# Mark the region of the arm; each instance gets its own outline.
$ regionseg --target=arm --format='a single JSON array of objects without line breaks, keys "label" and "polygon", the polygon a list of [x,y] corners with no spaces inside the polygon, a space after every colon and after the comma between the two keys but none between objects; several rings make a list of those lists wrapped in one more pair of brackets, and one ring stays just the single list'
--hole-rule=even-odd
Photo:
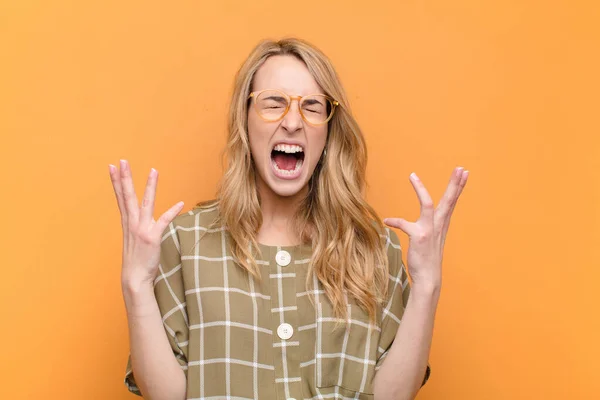
[{"label": "arm", "polygon": [[160,311],[156,300],[152,283],[139,284],[131,281],[123,281],[123,293],[127,311],[131,364],[135,377],[135,381],[144,397],[153,400],[182,400],[186,398],[186,377],[173,353],[164,328]]},{"label": "arm", "polygon": [[407,305],[393,343],[381,367],[375,376],[374,389],[375,399],[414,399],[423,383],[428,361],[433,332],[435,314],[439,297],[439,286],[431,285],[412,285]]},{"label": "arm", "polygon": [[[441,287],[443,250],[451,216],[460,195],[468,179],[468,172],[460,167],[453,171],[449,184],[438,206],[435,209],[432,199],[421,181],[413,172],[410,179],[419,199],[421,210],[419,219],[413,223],[400,218],[387,218],[384,222],[389,226],[400,229],[409,236],[409,248],[407,257],[409,272],[414,285],[407,288],[410,293],[405,305],[403,315],[388,353],[375,377],[375,394],[377,399],[413,399],[426,379],[427,362],[431,345],[434,322]],[[401,257],[397,255],[394,264],[402,264]]]},{"label": "arm", "polygon": [[[120,170],[109,164],[109,171],[121,217],[121,222],[123,233],[123,261],[121,273],[122,290],[127,313],[129,333],[130,353],[124,382],[131,392],[153,400],[177,400],[184,399],[186,395],[186,377],[183,368],[187,368],[187,358],[179,343],[185,340],[188,333],[187,320],[181,298],[185,298],[181,284],[177,293],[171,291],[166,282],[169,278],[175,281],[181,280],[181,274],[174,274],[181,263],[176,231],[172,222],[183,207],[183,202],[179,202],[164,213],[155,221],[153,217],[158,172],[152,169],[149,175],[141,206],[135,192],[130,167],[126,160],[120,160]],[[178,313],[165,313],[174,308]],[[164,270],[171,273],[165,275]],[[167,336],[166,329],[171,336]]]}]

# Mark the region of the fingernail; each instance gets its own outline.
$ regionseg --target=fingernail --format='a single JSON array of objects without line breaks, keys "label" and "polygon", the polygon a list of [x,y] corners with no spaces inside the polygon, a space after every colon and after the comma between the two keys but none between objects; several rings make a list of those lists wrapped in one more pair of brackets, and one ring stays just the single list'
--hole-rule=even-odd
[{"label": "fingernail", "polygon": [[124,170],[126,169],[126,161],[122,159],[120,161],[120,168]]},{"label": "fingernail", "polygon": [[110,164],[109,165],[109,172],[111,173],[115,171],[116,167],[114,165]]},{"label": "fingernail", "polygon": [[419,180],[418,175],[417,177],[416,173],[412,172],[414,173],[411,173],[411,177],[416,180]]},{"label": "fingernail", "polygon": [[153,168],[151,168],[150,175],[152,178],[156,177],[157,173],[157,171]]}]

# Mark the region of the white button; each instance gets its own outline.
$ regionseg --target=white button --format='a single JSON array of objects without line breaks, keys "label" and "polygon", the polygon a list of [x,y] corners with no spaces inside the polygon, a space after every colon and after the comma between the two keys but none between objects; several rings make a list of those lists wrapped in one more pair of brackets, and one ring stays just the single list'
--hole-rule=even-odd
[{"label": "white button", "polygon": [[277,329],[277,333],[280,338],[284,340],[290,339],[293,334],[293,328],[290,324],[286,323],[282,323]]},{"label": "white button", "polygon": [[281,266],[288,266],[291,261],[291,256],[288,252],[284,250],[281,250],[277,252],[276,257],[276,262]]}]

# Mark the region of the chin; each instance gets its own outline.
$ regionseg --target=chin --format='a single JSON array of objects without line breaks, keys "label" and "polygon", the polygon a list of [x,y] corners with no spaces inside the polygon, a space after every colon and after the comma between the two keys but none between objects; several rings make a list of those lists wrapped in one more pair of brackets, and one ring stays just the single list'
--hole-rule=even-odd
[{"label": "chin", "polygon": [[266,181],[266,183],[270,191],[277,195],[281,197],[292,197],[297,195],[304,190],[307,186],[308,182],[303,178],[299,178],[293,181],[282,181],[276,178],[274,180],[272,177]]}]

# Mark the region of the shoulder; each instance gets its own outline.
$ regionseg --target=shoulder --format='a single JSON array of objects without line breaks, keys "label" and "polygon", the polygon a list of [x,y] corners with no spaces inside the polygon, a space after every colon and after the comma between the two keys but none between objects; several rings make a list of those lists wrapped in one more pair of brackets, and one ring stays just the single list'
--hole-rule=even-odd
[{"label": "shoulder", "polygon": [[391,246],[393,248],[397,248],[400,244],[398,236],[395,231],[394,231],[384,224],[379,220],[374,219],[370,219],[370,223],[372,227],[379,235],[386,250]]},{"label": "shoulder", "polygon": [[200,228],[201,230],[214,228],[219,222],[218,200],[212,200],[211,201],[207,201],[196,204],[192,209],[184,213],[180,214],[173,219],[172,224],[176,230],[184,230],[187,228]]},{"label": "shoulder", "polygon": [[371,219],[370,223],[379,236],[380,240],[380,245],[385,255],[387,255],[389,268],[389,273],[394,274],[398,272],[398,264],[401,263],[402,257],[402,252],[399,237],[395,231],[384,224],[379,220]]},{"label": "shoulder", "polygon": [[[210,237],[215,235],[206,235],[222,231],[219,217],[218,202],[214,200],[209,202],[204,202],[196,204],[191,210],[180,214],[174,218],[170,224],[164,229],[162,243],[163,247],[171,245],[176,247],[179,253],[186,256],[189,252],[194,251],[195,246],[197,246],[201,239]],[[167,240],[170,238],[174,240]]]},{"label": "shoulder", "polygon": [[202,252],[206,252],[210,253],[212,248],[220,248],[220,235],[222,230],[220,221],[217,201],[213,200],[196,204],[192,209],[176,216],[166,228],[163,234],[161,248],[163,252],[177,254],[183,259],[199,251],[198,247],[201,242],[207,244],[202,247]]},{"label": "shoulder", "polygon": [[401,250],[400,241],[398,236],[396,232],[387,226],[380,222],[376,220],[370,220],[373,227],[378,233],[385,251],[387,252],[389,256]]},{"label": "shoulder", "polygon": [[386,227],[384,233],[383,237],[385,238],[385,245],[387,250],[389,251],[391,247],[391,249],[400,250],[400,241],[398,236],[396,232],[388,227]]}]

